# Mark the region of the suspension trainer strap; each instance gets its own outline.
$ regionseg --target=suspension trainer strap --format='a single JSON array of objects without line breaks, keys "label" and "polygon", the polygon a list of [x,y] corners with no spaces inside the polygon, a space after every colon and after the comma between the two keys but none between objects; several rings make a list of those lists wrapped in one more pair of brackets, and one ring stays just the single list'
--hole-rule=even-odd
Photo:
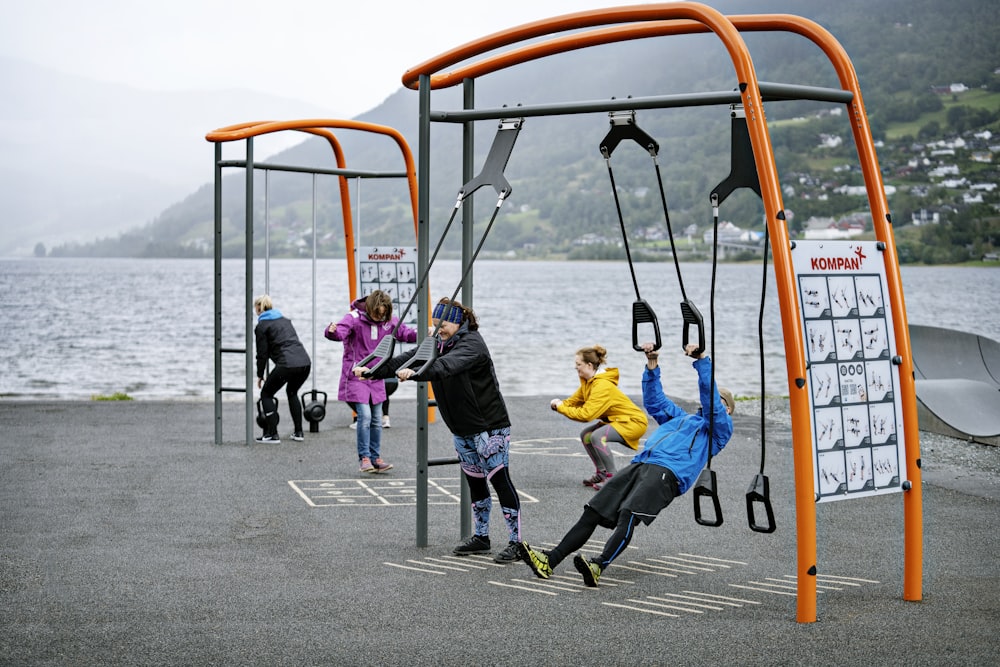
[{"label": "suspension trainer strap", "polygon": [[731,127],[731,170],[727,178],[720,182],[712,192],[712,194],[719,205],[734,191],[739,188],[748,188],[752,190],[760,197],[761,192],[753,150],[745,117],[745,111],[742,105],[730,105]]},{"label": "suspension trainer strap", "polygon": [[[746,495],[746,502],[748,522],[752,531],[764,533],[773,533],[776,528],[773,509],[769,493],[769,482],[767,477],[764,473],[766,449],[765,424],[765,403],[766,391],[763,331],[764,309],[768,264],[769,234],[765,226],[761,296],[758,323],[758,333],[761,387],[761,457],[759,473],[753,477]],[[759,505],[764,511],[767,522],[758,522],[756,516],[756,509]]]},{"label": "suspension trainer strap", "polygon": [[[463,200],[485,185],[492,185],[498,194],[498,199],[486,228],[449,301],[455,300],[471,270],[496,220],[503,203],[511,193],[512,189],[503,173],[523,124],[523,118],[501,120],[489,152],[481,172],[462,187],[459,192],[459,202]],[[437,357],[440,347],[437,333],[443,320],[439,319],[438,323],[430,335],[421,343],[413,356],[403,364],[401,368],[416,367],[417,376],[429,367]]]},{"label": "suspension trainer strap", "polygon": [[642,345],[639,340],[640,325],[652,325],[654,338],[654,350],[660,349],[662,342],[657,318],[651,306],[641,297],[628,242],[628,236],[625,228],[621,206],[611,164],[611,155],[620,142],[625,139],[633,140],[649,152],[655,162],[659,147],[658,143],[635,124],[635,111],[609,112],[611,128],[600,144],[600,151],[606,162],[624,247],[636,297],[632,307],[632,345],[634,350],[642,352]]},{"label": "suspension trainer strap", "polygon": [[[370,354],[357,364],[365,367],[374,359],[380,360],[369,369],[368,376],[392,357],[395,344],[395,335],[418,297],[436,258],[464,200],[478,189],[487,184],[493,185],[499,195],[499,199],[490,222],[491,226],[503,201],[511,192],[511,188],[503,173],[524,119],[506,120],[500,121],[499,128],[480,174],[464,185],[459,191],[449,219],[436,245],[423,274],[418,281],[417,287],[400,316],[398,324],[391,335],[384,337]],[[418,347],[417,354],[426,361],[425,366],[429,363],[430,348],[422,343]],[[489,226],[482,239],[489,231]],[[462,282],[466,278],[463,273]]]},{"label": "suspension trainer strap", "polygon": [[[369,367],[363,377],[370,377],[373,372],[382,366],[393,356],[396,340],[395,335],[404,322],[408,313],[418,297],[429,273],[456,216],[462,199],[460,194],[457,202],[432,254],[427,266],[418,281],[417,286],[409,301],[399,317],[399,321],[391,334],[384,337],[382,339],[371,353],[357,363],[357,366]],[[377,358],[378,362],[371,366],[368,365]]]},{"label": "suspension trainer strap", "polygon": [[[761,394],[761,459],[759,473],[753,477],[746,494],[746,504],[749,527],[755,532],[770,533],[775,531],[774,515],[769,493],[769,479],[764,475],[765,455],[765,402],[766,398],[763,324],[768,262],[769,234],[765,226],[761,296],[758,320],[758,340],[760,364]],[[744,107],[735,104],[730,106],[731,126],[731,173],[712,192],[710,197],[713,209],[713,216],[717,229],[719,205],[737,188],[749,188],[760,197],[761,193],[752,146],[746,121]],[[764,512],[767,522],[758,522],[756,511],[759,506]]]},{"label": "suspension trainer strap", "polygon": [[[696,522],[702,525],[713,527],[722,526],[723,518],[716,482],[715,472],[711,470],[712,454],[712,448],[714,436],[715,397],[717,393],[716,378],[715,343],[715,300],[717,269],[718,229],[718,216],[714,215],[714,221],[712,271],[710,292],[711,360],[710,398],[711,406],[709,413],[708,446],[706,467],[699,476],[694,490],[695,516]],[[709,498],[712,502],[714,513],[714,518],[710,519],[703,516],[701,509],[702,498]]]}]

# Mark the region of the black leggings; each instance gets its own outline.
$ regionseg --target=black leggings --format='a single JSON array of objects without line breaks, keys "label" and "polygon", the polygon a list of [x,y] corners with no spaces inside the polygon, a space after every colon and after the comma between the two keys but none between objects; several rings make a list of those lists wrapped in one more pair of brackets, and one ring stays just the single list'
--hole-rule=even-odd
[{"label": "black leggings", "polygon": [[295,432],[302,432],[302,408],[298,392],[310,374],[311,366],[288,368],[290,367],[276,366],[268,375],[261,388],[261,398],[271,400],[284,384],[289,408]]},{"label": "black leggings", "polygon": [[[596,529],[602,522],[601,516],[589,506],[585,506],[583,514],[553,550],[547,552],[550,566],[554,567],[568,556],[583,547],[590,538]],[[635,527],[641,522],[630,510],[622,510],[619,514],[617,523],[611,535],[607,541],[600,557],[596,560],[604,569],[619,555],[624,551],[631,541]]]},{"label": "black leggings", "polygon": [[[519,510],[520,506],[519,497],[510,477],[508,468],[504,466],[492,475],[489,480],[497,494],[501,507]],[[489,498],[489,487],[486,479],[482,477],[471,476],[462,472],[469,485],[470,491],[470,497],[473,503]]]}]

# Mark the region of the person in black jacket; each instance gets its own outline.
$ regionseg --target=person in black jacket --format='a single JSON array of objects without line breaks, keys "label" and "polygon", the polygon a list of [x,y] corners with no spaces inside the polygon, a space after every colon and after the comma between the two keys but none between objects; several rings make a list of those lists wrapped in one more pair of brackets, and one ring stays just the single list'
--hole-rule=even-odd
[{"label": "person in black jacket", "polygon": [[[310,357],[301,343],[290,320],[284,317],[280,311],[273,307],[271,296],[263,295],[254,299],[254,309],[259,321],[255,328],[257,385],[260,390],[260,402],[263,415],[263,436],[256,441],[267,443],[280,443],[277,428],[279,420],[275,395],[281,387],[285,386],[289,409],[293,422],[292,440],[303,441],[302,408],[298,392],[310,374],[311,366]],[[276,365],[263,380],[268,360]]]},{"label": "person in black jacket", "polygon": [[414,380],[431,382],[438,409],[453,438],[463,474],[469,485],[474,519],[474,535],[454,549],[454,555],[491,553],[489,530],[492,505],[489,484],[493,486],[499,499],[509,536],[508,546],[494,556],[497,563],[513,562],[519,558],[518,548],[521,532],[519,499],[509,473],[510,421],[489,351],[478,329],[478,321],[472,310],[463,307],[461,303],[444,298],[433,308],[432,321],[438,327],[439,353],[430,365],[418,374],[415,368],[399,368],[416,353],[415,349],[394,357],[373,372],[363,366],[354,368],[355,375],[379,378],[395,376],[401,381]]}]

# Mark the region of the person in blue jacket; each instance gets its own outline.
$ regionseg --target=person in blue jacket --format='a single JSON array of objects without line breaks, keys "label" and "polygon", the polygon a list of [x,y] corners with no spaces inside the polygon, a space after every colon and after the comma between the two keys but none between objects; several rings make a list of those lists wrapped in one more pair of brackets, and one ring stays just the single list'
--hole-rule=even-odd
[{"label": "person in blue jacket", "polygon": [[648,362],[642,380],[644,410],[660,424],[627,467],[613,476],[585,506],[583,514],[555,548],[549,551],[537,551],[524,541],[518,546],[521,558],[539,578],[547,579],[557,565],[569,555],[584,546],[599,525],[614,530],[599,557],[588,559],[577,553],[573,561],[588,587],[596,587],[601,574],[628,546],[639,523],[649,525],[673,499],[685,493],[695,482],[708,460],[710,429],[712,457],[721,452],[734,433],[731,415],[735,406],[732,395],[726,388],[712,392],[712,361],[692,343],[685,347],[685,353],[695,359],[693,366],[697,372],[701,407],[696,413],[687,413],[663,394],[657,353],[650,342],[642,346]]}]

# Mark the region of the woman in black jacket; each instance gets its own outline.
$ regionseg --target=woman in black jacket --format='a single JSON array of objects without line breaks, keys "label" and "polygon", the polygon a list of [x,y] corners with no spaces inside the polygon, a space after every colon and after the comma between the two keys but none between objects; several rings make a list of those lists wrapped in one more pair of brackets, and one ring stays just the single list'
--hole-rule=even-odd
[{"label": "woman in black jacket", "polygon": [[[278,423],[277,402],[274,397],[278,390],[284,385],[293,424],[292,440],[303,441],[302,408],[298,392],[310,374],[311,366],[310,357],[301,343],[292,324],[278,309],[274,308],[270,295],[261,295],[254,300],[254,309],[259,321],[255,328],[257,385],[260,390],[262,411],[264,416],[263,435],[256,441],[267,443],[280,443],[277,428]],[[276,365],[263,380],[268,360]]]},{"label": "woman in black jacket", "polygon": [[[463,474],[469,485],[475,526],[473,536],[453,550],[456,555],[491,553],[489,529],[492,504],[488,483],[492,485],[497,494],[509,534],[508,546],[493,557],[496,562],[505,563],[517,560],[520,534],[519,498],[509,474],[510,421],[489,351],[478,329],[478,322],[472,310],[464,308],[461,303],[444,298],[433,308],[432,321],[438,327],[439,353],[436,359],[419,374],[413,368],[399,368],[416,353],[415,349],[394,357],[369,376],[374,378],[396,376],[400,381],[413,380],[431,382],[437,406],[445,423],[452,433]],[[367,367],[356,367],[353,372],[360,377],[369,373]]]}]

